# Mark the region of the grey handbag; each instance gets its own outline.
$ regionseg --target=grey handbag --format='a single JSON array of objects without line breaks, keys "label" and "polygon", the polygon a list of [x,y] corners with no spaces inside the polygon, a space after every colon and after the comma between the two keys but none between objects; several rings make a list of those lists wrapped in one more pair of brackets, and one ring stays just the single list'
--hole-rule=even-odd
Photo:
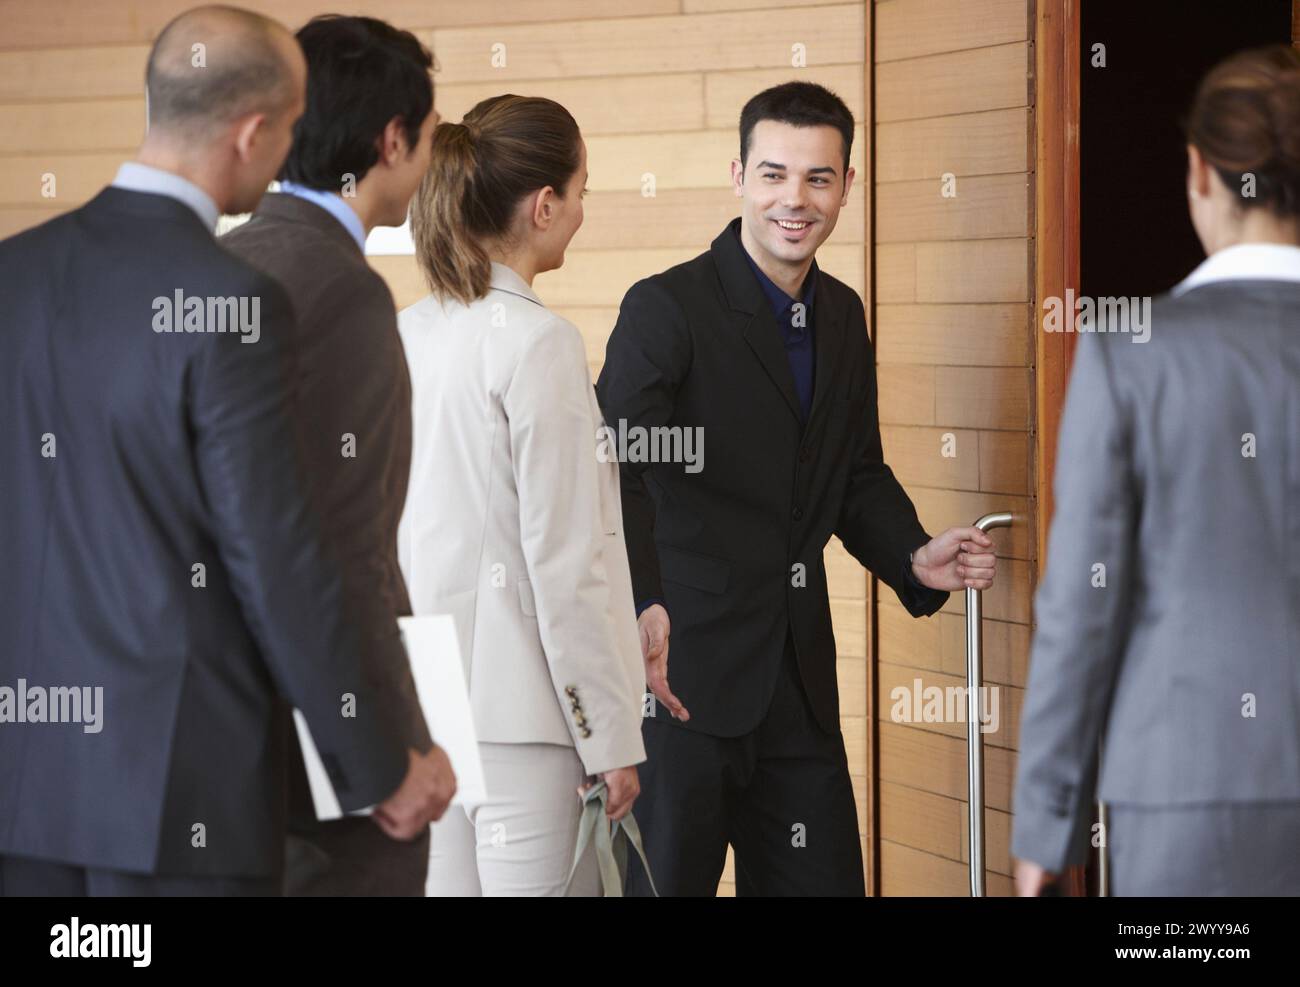
[{"label": "grey handbag", "polygon": [[638,854],[654,895],[658,897],[645,853],[639,828],[631,811],[621,819],[610,823],[606,815],[607,787],[604,781],[600,781],[587,790],[583,797],[584,804],[579,824],[574,856],[566,889],[571,885],[578,865],[590,842],[594,842],[604,897],[622,897],[626,883],[629,843]]}]

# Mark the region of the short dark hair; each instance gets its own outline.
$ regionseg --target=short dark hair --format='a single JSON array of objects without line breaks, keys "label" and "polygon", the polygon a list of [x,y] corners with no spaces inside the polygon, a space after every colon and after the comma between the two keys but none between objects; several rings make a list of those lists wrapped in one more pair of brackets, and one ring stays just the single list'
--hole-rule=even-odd
[{"label": "short dark hair", "polygon": [[790,124],[797,127],[830,126],[836,128],[842,136],[844,153],[844,168],[847,173],[854,132],[854,122],[852,114],[843,100],[826,87],[810,82],[792,81],[764,90],[750,99],[743,108],[740,117],[740,158],[742,166],[746,164],[752,132],[758,121],[769,120]]},{"label": "short dark hair", "polygon": [[415,148],[423,122],[433,108],[432,54],[413,34],[371,17],[332,15],[313,17],[296,35],[305,55],[308,70],[306,108],[295,127],[292,146],[279,177],[311,188],[337,191],[347,173],[360,181],[380,157],[376,141],[394,116],[402,119],[408,146]]}]

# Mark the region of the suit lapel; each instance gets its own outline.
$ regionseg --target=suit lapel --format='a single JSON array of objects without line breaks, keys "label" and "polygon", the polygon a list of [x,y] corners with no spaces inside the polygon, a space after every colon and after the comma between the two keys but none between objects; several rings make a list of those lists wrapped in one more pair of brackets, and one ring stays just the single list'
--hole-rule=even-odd
[{"label": "suit lapel", "polygon": [[764,301],[757,312],[753,313],[745,325],[743,332],[745,340],[762,365],[768,376],[783,396],[792,414],[802,421],[802,414],[788,358],[785,352],[778,326]]},{"label": "suit lapel", "polygon": [[802,414],[788,358],[785,352],[780,331],[751,269],[742,253],[743,249],[736,234],[740,221],[737,217],[712,243],[711,251],[727,302],[733,313],[734,324],[740,327],[743,338],[770,380],[783,397],[790,413],[802,422]]},{"label": "suit lapel", "polygon": [[819,414],[823,412],[828,396],[835,393],[835,383],[840,362],[840,354],[846,330],[844,309],[830,303],[830,294],[826,280],[819,267],[817,275],[819,279],[812,304],[815,360],[814,371],[814,394],[808,422],[809,430],[819,424]]}]

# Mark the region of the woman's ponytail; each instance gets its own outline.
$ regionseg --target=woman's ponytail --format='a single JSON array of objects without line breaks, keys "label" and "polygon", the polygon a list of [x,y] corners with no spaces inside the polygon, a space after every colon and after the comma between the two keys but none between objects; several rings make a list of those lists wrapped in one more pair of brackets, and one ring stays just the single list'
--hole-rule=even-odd
[{"label": "woman's ponytail", "polygon": [[549,99],[506,94],[482,101],[467,113],[462,124],[442,123],[434,131],[431,164],[413,202],[411,225],[417,260],[435,296],[443,300],[451,298],[467,305],[487,293],[492,275],[487,243],[509,239],[517,204],[530,193],[550,185],[561,199],[580,162],[581,135],[575,120],[563,106]]},{"label": "woman's ponytail", "polygon": [[434,294],[442,298],[450,297],[467,304],[486,293],[490,280],[490,262],[486,252],[471,231],[470,213],[475,201],[474,188],[479,167],[475,136],[470,127],[460,123],[439,123],[434,132],[431,165],[418,190],[411,219],[411,229],[418,262]]}]

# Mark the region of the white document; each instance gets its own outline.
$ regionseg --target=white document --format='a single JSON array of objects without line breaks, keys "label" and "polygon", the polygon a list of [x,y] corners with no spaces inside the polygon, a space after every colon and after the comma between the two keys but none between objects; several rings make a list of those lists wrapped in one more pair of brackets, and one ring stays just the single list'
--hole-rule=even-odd
[{"label": "white document", "polygon": [[[476,804],[485,800],[485,787],[454,617],[450,615],[399,617],[398,622],[410,662],[418,696],[433,739],[447,753],[456,776],[457,788],[452,804]],[[320,821],[341,818],[343,813],[305,719],[299,710],[294,709],[294,718],[316,814]],[[363,816],[372,810],[364,809],[350,814]]]}]

